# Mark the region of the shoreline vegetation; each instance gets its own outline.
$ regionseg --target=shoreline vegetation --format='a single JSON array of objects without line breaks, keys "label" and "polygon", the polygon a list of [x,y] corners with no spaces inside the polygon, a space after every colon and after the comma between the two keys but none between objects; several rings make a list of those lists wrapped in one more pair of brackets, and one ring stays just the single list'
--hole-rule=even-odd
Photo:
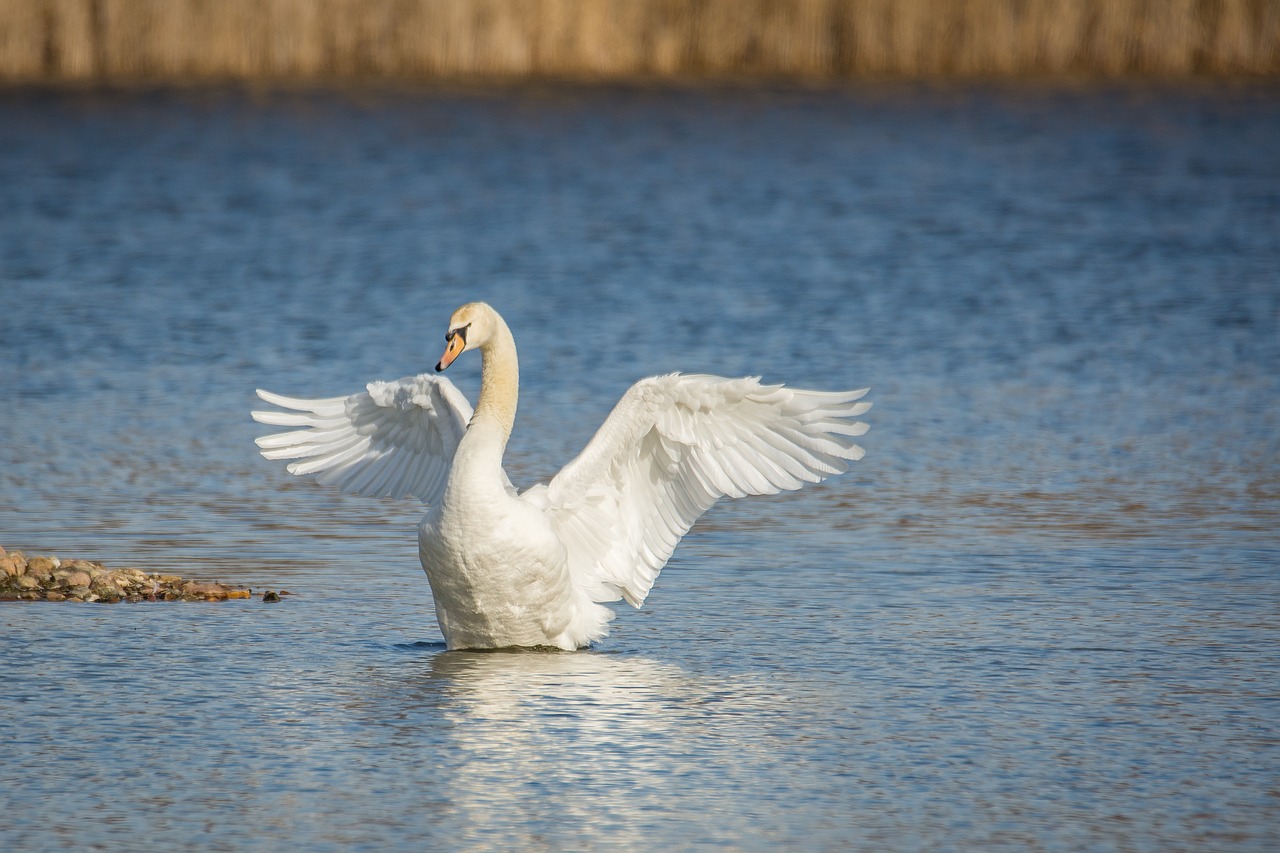
[{"label": "shoreline vegetation", "polygon": [[305,81],[353,78],[499,80],[532,78],[581,80],[738,78],[830,80],[869,78],[995,78],[1015,76],[1275,76],[1280,73],[1280,0],[0,0],[0,84],[67,82]]}]

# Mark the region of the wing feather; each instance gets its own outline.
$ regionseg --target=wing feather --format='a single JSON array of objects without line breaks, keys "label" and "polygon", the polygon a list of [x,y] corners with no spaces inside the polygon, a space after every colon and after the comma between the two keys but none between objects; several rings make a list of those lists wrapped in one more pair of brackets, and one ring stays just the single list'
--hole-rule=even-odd
[{"label": "wing feather", "polygon": [[304,455],[310,458],[306,461],[290,463],[286,468],[295,475],[307,475],[330,469],[341,469],[346,467],[348,463],[366,454],[371,443],[370,438],[366,437],[353,441],[344,443],[337,447],[331,447],[319,455],[308,453]]},{"label": "wing feather", "polygon": [[546,500],[548,516],[565,544],[574,578],[599,602],[623,598],[638,607],[685,532],[717,499],[792,490],[843,471],[864,452],[852,439],[866,432],[867,424],[854,420],[872,405],[861,400],[867,391],[819,392],[761,384],[758,378],[728,379],[713,376],[672,374],[643,380],[630,388],[580,455],[552,480],[538,500]]},{"label": "wing feather", "polygon": [[348,493],[397,498],[413,495],[427,503],[437,503],[442,495],[454,454],[473,412],[468,401],[446,377],[424,374],[388,382],[371,382],[361,394],[312,400],[289,397],[258,389],[260,399],[287,411],[254,411],[251,416],[260,423],[295,428],[256,439],[261,454],[268,459],[294,459],[286,467],[293,474],[315,476],[318,482],[335,486]]}]

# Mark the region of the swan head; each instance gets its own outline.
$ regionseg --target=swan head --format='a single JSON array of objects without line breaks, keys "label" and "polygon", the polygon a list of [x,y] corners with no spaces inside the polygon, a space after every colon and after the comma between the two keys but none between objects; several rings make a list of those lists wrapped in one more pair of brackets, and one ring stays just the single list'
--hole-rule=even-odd
[{"label": "swan head", "polygon": [[442,372],[466,349],[481,349],[491,340],[496,327],[496,312],[485,303],[475,302],[463,305],[453,313],[445,336],[446,348],[435,368],[437,372]]}]

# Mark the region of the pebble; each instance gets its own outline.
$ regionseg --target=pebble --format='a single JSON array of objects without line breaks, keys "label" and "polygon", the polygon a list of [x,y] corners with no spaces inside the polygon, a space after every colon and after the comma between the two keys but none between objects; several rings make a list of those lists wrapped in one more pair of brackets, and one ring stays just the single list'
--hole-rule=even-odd
[{"label": "pebble", "polygon": [[149,574],[132,567],[113,569],[96,562],[75,559],[64,560],[51,556],[26,557],[21,551],[8,551],[0,545],[0,600],[34,600],[96,602],[106,603],[152,601],[223,601],[231,599],[250,599],[250,589],[220,583],[189,580],[173,575]]}]

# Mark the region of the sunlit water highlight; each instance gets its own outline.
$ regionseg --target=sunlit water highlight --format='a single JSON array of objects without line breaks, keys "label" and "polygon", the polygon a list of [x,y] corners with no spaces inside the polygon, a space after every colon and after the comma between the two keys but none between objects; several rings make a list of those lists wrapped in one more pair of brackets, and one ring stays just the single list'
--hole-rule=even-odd
[{"label": "sunlit water highlight", "polygon": [[[7,849],[869,849],[1270,849],[1279,824],[1280,461],[1280,101],[1269,87],[1189,89],[870,89],[847,92],[594,91],[103,94],[8,93],[0,97],[0,545],[297,592],[280,604],[0,606],[0,844]],[[340,497],[254,455],[253,388],[321,397],[427,369],[438,356],[448,312],[475,297],[500,307],[521,345],[523,398],[507,465],[519,485],[545,479],[580,449],[629,382],[669,369],[750,375],[818,388],[874,386],[867,458],[848,475],[802,493],[715,507],[677,552],[642,611],[624,610],[599,648],[580,654],[445,654],[415,551],[416,505]],[[474,397],[478,365],[462,361],[454,378]]]}]

